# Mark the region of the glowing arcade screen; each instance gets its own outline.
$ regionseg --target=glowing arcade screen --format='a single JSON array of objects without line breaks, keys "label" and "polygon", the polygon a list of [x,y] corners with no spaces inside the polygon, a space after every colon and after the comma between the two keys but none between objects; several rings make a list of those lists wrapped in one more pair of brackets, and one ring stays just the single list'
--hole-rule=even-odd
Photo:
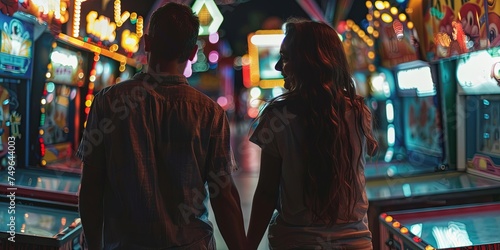
[{"label": "glowing arcade screen", "polygon": [[500,48],[489,50],[485,50],[467,54],[458,59],[457,64],[456,76],[459,84],[459,94],[471,95],[492,94],[500,94]]},{"label": "glowing arcade screen", "polygon": [[98,60],[95,67],[96,73],[96,77],[94,83],[94,87],[95,91],[98,91],[105,87],[115,84],[117,79],[119,66],[118,62],[106,57],[101,55]]},{"label": "glowing arcade screen", "polygon": [[[478,205],[449,206],[442,208],[431,208],[415,210],[388,212],[384,220],[383,225],[398,231],[394,236],[394,242],[398,249],[431,249],[496,249],[500,243],[498,239],[498,233],[500,217],[499,207],[499,203],[487,203]],[[403,234],[403,228],[407,228],[407,232]]]},{"label": "glowing arcade screen", "polygon": [[130,79],[136,74],[136,68],[128,65],[123,66],[125,67],[124,71],[122,71],[117,79],[116,83]]},{"label": "glowing arcade screen", "polygon": [[31,62],[33,54],[34,40],[33,42],[34,34],[34,29],[32,24],[25,23],[17,19],[4,15],[0,15],[1,38],[0,41],[0,72],[4,74],[22,78],[31,78],[33,64]]},{"label": "glowing arcade screen", "polygon": [[46,81],[49,82],[54,82],[58,84],[61,84],[77,86],[81,86],[83,83],[82,79],[84,74],[83,69],[83,58],[81,53],[58,46],[53,49],[53,50],[50,56],[50,64],[48,77]]},{"label": "glowing arcade screen", "polygon": [[397,78],[398,92],[402,99],[403,113],[402,112],[405,144],[409,154],[408,158],[411,163],[416,163],[422,166],[432,161],[430,167],[436,167],[440,164],[444,156],[442,127],[441,122],[441,117],[435,85],[432,76],[430,66],[421,66],[417,67],[399,70],[396,74]]},{"label": "glowing arcade screen", "polygon": [[[84,82],[84,63],[85,59],[84,55],[76,50],[67,48],[61,44],[55,47],[50,56],[50,63],[44,90],[42,95],[41,104],[40,128],[41,134],[39,140],[40,144],[41,166],[45,166],[57,162],[63,162],[75,158],[74,155],[77,141],[79,137],[80,127],[80,108],[78,99],[80,95],[79,87],[83,86]],[[74,163],[76,167],[80,163]]]},{"label": "glowing arcade screen", "polygon": [[30,236],[36,236],[40,238],[45,238],[45,243],[49,239],[57,239],[61,235],[68,235],[66,234],[76,230],[72,230],[69,228],[77,228],[80,224],[80,220],[77,212],[31,206],[16,204],[15,209],[15,213],[8,212],[12,210],[7,203],[1,202],[0,206],[2,210],[0,213],[0,221],[6,222],[0,224],[0,231],[7,232],[12,229],[8,226],[9,217],[14,216],[17,227],[14,227],[15,233],[25,237]]}]

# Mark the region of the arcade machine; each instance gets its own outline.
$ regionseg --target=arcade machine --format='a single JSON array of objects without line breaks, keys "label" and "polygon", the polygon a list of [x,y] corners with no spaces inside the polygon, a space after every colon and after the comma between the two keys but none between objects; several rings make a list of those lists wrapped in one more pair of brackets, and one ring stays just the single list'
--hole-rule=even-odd
[{"label": "arcade machine", "polygon": [[[438,73],[433,65],[421,60],[414,48],[415,38],[411,24],[403,13],[390,14],[394,9],[384,5],[377,7],[379,18],[380,43],[383,67],[378,67],[376,72],[383,72],[387,79],[393,78],[395,88],[388,95],[392,108],[386,108],[386,117],[393,117],[394,133],[387,133],[388,141],[388,146],[399,146],[400,151],[395,151],[398,162],[386,169],[387,173],[383,178],[367,178],[366,186],[367,194],[370,203],[368,213],[369,223],[373,236],[374,247],[384,249],[386,239],[379,233],[383,231],[379,222],[379,216],[382,212],[463,204],[495,201],[499,199],[500,183],[489,178],[465,173],[458,166],[450,166],[450,157],[449,153],[456,144],[450,144],[448,132],[451,128],[442,119],[449,114],[443,114],[443,108],[441,82],[442,78],[435,77]],[[399,157],[403,160],[399,164]],[[392,84],[388,81],[387,87]],[[388,89],[382,86],[382,90]]]},{"label": "arcade machine", "polygon": [[86,90],[87,64],[89,54],[85,51],[61,42],[55,42],[50,58],[45,85],[41,99],[40,115],[40,135],[39,139],[40,147],[40,161],[39,165],[45,168],[67,172],[81,173],[81,162],[75,155],[81,135],[83,131],[83,125],[85,121],[83,113]]},{"label": "arcade machine", "polygon": [[[500,105],[500,48],[495,48],[473,52],[460,56],[456,63],[457,98],[456,109],[457,155],[457,168],[468,173],[472,176],[483,177],[487,180],[500,180],[500,139],[499,135],[500,121],[499,115]],[[480,203],[458,206],[450,206],[411,211],[396,211],[381,215],[381,233],[389,245],[406,249],[423,249],[428,246],[438,249],[467,247],[467,249],[495,249],[500,248],[500,238],[496,233],[500,228],[499,202]],[[496,194],[496,201],[500,200],[500,196],[497,190]],[[492,187],[498,189],[498,185]]]},{"label": "arcade machine", "polygon": [[458,83],[457,124],[457,145],[465,145],[465,147],[458,147],[458,155],[467,157],[459,157],[458,166],[468,172],[500,181],[500,47],[496,47],[491,49],[473,52],[458,58],[456,75]]},{"label": "arcade machine", "polygon": [[461,205],[412,210],[389,212],[380,215],[380,220],[383,227],[382,233],[386,239],[387,249],[423,249],[421,250],[433,249],[500,249],[500,238],[497,233],[500,228],[500,203],[496,202],[471,205]]},{"label": "arcade machine", "polygon": [[78,245],[79,237],[81,230],[77,211],[58,209],[43,205],[36,206],[28,192],[23,192],[25,182],[24,178],[24,170],[28,163],[29,139],[30,131],[28,126],[31,115],[29,109],[33,86],[32,72],[41,65],[35,64],[36,50],[40,37],[46,28],[33,18],[20,13],[16,13],[11,17],[0,14],[1,36],[0,61],[0,102],[2,106],[0,110],[0,161],[1,165],[0,178],[1,193],[0,198],[0,249],[58,249],[62,247],[71,248]]}]

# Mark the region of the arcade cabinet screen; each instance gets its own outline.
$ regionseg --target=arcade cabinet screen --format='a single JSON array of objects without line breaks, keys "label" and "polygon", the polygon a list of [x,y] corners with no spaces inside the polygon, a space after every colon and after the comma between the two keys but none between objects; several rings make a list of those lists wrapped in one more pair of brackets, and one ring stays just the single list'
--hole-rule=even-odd
[{"label": "arcade cabinet screen", "polygon": [[74,115],[75,98],[77,94],[77,88],[71,86],[59,84],[55,84],[52,82],[47,82],[45,86],[43,101],[44,103],[43,108],[45,112],[42,115],[42,119],[41,124],[44,131],[43,136],[43,140],[47,145],[70,141],[73,139],[70,137],[70,133],[74,128],[70,118],[75,116]]},{"label": "arcade cabinet screen", "polygon": [[105,57],[101,55],[99,60],[96,64],[95,68],[96,72],[96,78],[94,82],[94,88],[97,92],[98,91],[105,87],[110,86],[116,83],[117,72],[118,68],[119,67],[117,62],[109,58]]},{"label": "arcade cabinet screen", "polygon": [[500,218],[498,212],[477,208],[477,211],[460,211],[460,209],[454,210],[461,212],[445,211],[434,211],[439,213],[428,217],[417,214],[413,216],[404,218],[399,218],[399,222],[404,225],[415,235],[438,249],[470,249],[464,247],[488,243],[492,243],[498,237],[495,228],[497,228],[497,222]]},{"label": "arcade cabinet screen", "polygon": [[[13,215],[16,219],[16,225],[20,225],[15,227],[15,232],[21,234],[30,235],[34,235],[42,237],[53,237],[67,228],[74,222],[79,220],[77,213],[73,212],[45,208],[16,204],[15,214],[11,214],[7,203],[2,202],[0,205],[1,210],[0,213],[0,221],[6,221]],[[1,231],[6,232],[10,230],[8,223],[1,223],[0,228]]]},{"label": "arcade cabinet screen", "polygon": [[[80,112],[79,105],[80,87],[84,85],[84,70],[85,55],[75,49],[64,48],[57,46],[51,54],[50,71],[47,77],[41,100],[40,130],[42,131],[40,141],[40,148],[42,159],[41,166],[58,161],[64,161],[75,158],[74,155],[75,142],[79,140],[80,125],[79,118]],[[75,167],[80,164],[75,162]]]},{"label": "arcade cabinet screen", "polygon": [[117,83],[123,81],[130,79],[135,75],[136,71],[134,67],[127,65],[126,64],[125,69],[122,73],[121,71],[119,78],[117,79]]},{"label": "arcade cabinet screen", "polygon": [[402,97],[405,134],[405,144],[409,150],[415,150],[423,153],[427,155],[442,156],[442,132],[436,92],[429,67],[421,67],[407,70],[403,70],[397,73],[399,92]]}]

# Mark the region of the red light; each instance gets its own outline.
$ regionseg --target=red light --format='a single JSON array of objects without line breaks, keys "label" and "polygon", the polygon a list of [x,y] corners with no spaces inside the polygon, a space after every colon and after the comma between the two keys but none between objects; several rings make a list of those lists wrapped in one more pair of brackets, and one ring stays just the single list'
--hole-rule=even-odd
[{"label": "red light", "polygon": [[414,242],[417,242],[418,243],[422,241],[422,239],[416,236],[414,237],[413,238]]},{"label": "red light", "polygon": [[396,20],[393,21],[393,28],[396,34],[398,40],[401,40],[403,37],[404,36],[403,31],[403,25],[400,21],[396,19]]},{"label": "red light", "polygon": [[91,108],[87,107],[85,109],[85,114],[87,114],[88,115],[90,111],[90,109]]}]

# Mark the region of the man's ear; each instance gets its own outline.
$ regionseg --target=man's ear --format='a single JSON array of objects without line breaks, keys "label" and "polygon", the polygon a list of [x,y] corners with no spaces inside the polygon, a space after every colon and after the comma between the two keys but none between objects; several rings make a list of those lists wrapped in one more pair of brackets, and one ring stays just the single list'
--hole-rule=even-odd
[{"label": "man's ear", "polygon": [[145,45],[144,49],[146,52],[150,52],[151,46],[150,41],[151,43],[151,38],[147,35],[149,34],[144,34],[144,47]]},{"label": "man's ear", "polygon": [[197,53],[198,49],[198,45],[195,45],[193,48],[189,57],[189,61],[193,61]]}]

